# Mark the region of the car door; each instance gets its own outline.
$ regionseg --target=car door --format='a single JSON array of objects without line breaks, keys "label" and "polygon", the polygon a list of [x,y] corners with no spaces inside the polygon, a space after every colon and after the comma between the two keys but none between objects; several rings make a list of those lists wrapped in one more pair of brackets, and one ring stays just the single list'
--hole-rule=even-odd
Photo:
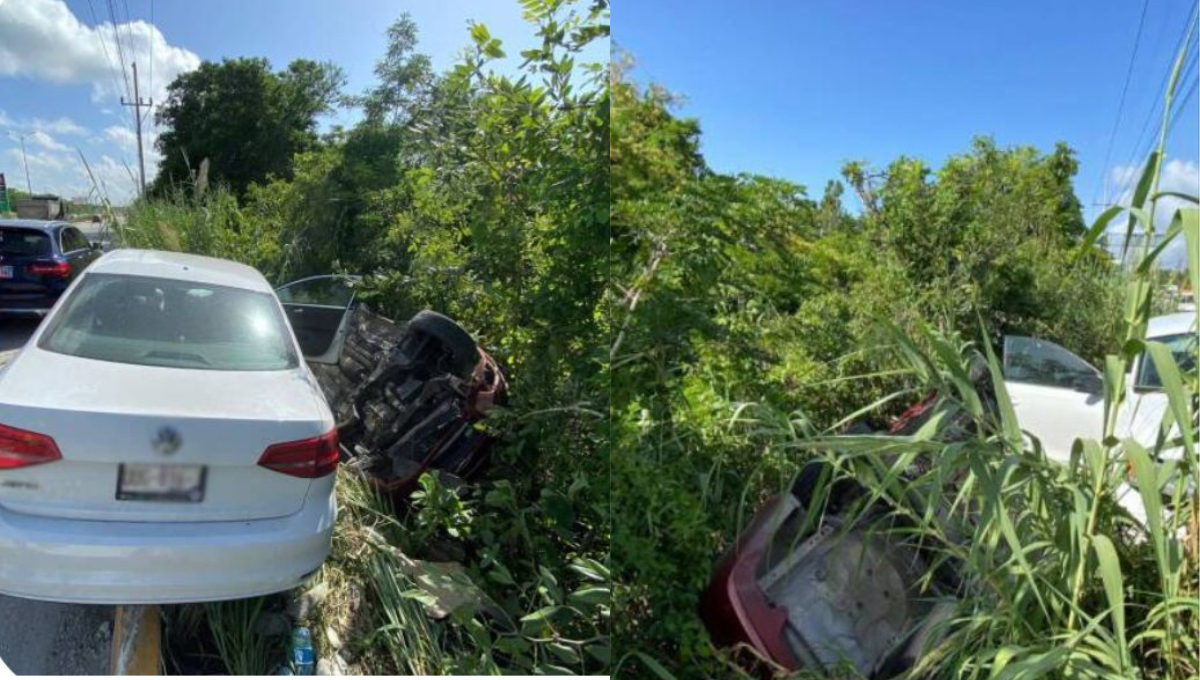
[{"label": "car door", "polygon": [[63,254],[71,265],[72,278],[77,276],[98,257],[97,251],[92,248],[90,243],[80,230],[70,226],[62,229],[60,236],[60,246]]},{"label": "car door", "polygon": [[348,330],[349,318],[348,312],[355,299],[355,284],[361,277],[346,275],[319,275],[301,279],[284,285],[275,290],[304,356],[310,363],[329,364],[337,363]]},{"label": "car door", "polygon": [[1049,458],[1062,462],[1068,462],[1074,440],[1078,438],[1099,439],[1102,434],[1104,407],[1102,373],[1079,357],[1058,345],[1049,341],[1020,336],[1007,336],[1004,341],[1003,366],[1005,384],[1020,426],[1025,431],[1039,440]]}]

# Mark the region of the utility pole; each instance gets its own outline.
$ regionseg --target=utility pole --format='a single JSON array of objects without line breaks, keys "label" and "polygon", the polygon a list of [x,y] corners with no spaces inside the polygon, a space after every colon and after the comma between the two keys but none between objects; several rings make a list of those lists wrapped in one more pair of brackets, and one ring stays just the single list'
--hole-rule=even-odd
[{"label": "utility pole", "polygon": [[145,174],[142,135],[142,120],[141,107],[152,107],[152,100],[143,100],[140,96],[138,88],[138,82],[136,62],[132,62],[132,66],[134,86],[134,102],[127,102],[123,96],[121,100],[122,105],[134,107],[135,111],[137,141],[140,173],[140,183],[141,195],[145,195]]}]

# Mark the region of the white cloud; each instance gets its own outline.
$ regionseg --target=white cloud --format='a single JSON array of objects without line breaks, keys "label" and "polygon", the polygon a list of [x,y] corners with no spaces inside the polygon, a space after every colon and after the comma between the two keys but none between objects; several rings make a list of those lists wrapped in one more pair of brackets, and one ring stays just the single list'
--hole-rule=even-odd
[{"label": "white cloud", "polygon": [[52,120],[45,120],[38,118],[34,118],[30,123],[30,127],[34,130],[52,133],[62,135],[70,135],[83,136],[88,133],[87,129],[76,123],[68,117],[60,117]]},{"label": "white cloud", "polygon": [[[116,24],[105,23],[92,27],[80,22],[63,0],[17,0],[6,2],[0,1],[0,75],[28,77],[66,84],[89,84],[95,101],[114,100],[123,95],[130,96],[125,84],[125,77],[133,78],[128,70],[122,75],[121,51],[126,65],[134,61],[138,62],[142,96],[159,101],[165,96],[165,86],[178,75],[199,66],[200,58],[190,50],[169,44],[158,28],[142,20]],[[121,44],[120,53],[117,48],[118,38]]]},{"label": "white cloud", "polygon": [[47,133],[40,131],[36,131],[26,136],[26,140],[32,145],[36,145],[48,150],[63,152],[70,152],[72,148],[59,142]]},{"label": "white cloud", "polygon": [[66,116],[50,120],[35,118],[28,120],[21,120],[11,117],[4,111],[0,109],[0,127],[18,132],[37,131],[56,134],[83,136],[87,134],[88,130]]},{"label": "white cloud", "polygon": [[[39,111],[45,117],[23,118],[0,111],[0,155],[9,169],[11,186],[25,187],[25,176],[19,140],[13,134],[24,134],[32,189],[70,196],[90,193],[94,184],[69,137],[89,142],[85,153],[97,183],[115,204],[127,203],[136,193],[136,182],[130,180],[130,173],[137,174],[137,144],[128,109],[117,105],[121,96],[129,97],[111,22],[92,27],[79,20],[63,0],[0,0],[0,77],[23,78],[67,85],[87,85],[100,114],[121,122],[94,133],[70,118]],[[141,94],[159,104],[165,98],[166,86],[180,74],[198,67],[201,59],[190,50],[169,44],[158,28],[140,19],[115,25],[127,69],[125,74],[132,80],[129,62],[137,61]],[[147,180],[154,178],[160,157],[154,146],[157,137],[150,122],[153,114],[146,110],[143,134]]]},{"label": "white cloud", "polygon": [[[1158,192],[1175,192],[1193,196],[1200,195],[1200,165],[1196,161],[1170,159],[1161,167]],[[1110,186],[1125,187],[1115,203],[1122,205],[1130,205],[1133,192],[1142,171],[1142,166],[1115,166],[1109,171]],[[1161,234],[1167,230],[1177,210],[1190,204],[1178,198],[1166,197],[1158,200],[1153,218],[1156,233]],[[1177,237],[1162,253],[1159,262],[1168,268],[1179,268],[1186,265],[1186,247],[1182,237]],[[1119,218],[1109,228],[1110,242],[1119,251],[1126,227],[1126,220]]]},{"label": "white cloud", "polygon": [[[3,165],[12,169],[7,178],[9,186],[25,190],[30,184],[34,192],[49,192],[68,197],[89,195],[93,193],[94,184],[78,154],[73,150],[64,151],[28,145],[24,154],[18,145],[5,149],[0,155]],[[92,173],[103,194],[116,204],[124,204],[131,200],[136,193],[136,181],[131,177],[136,177],[136,167],[134,163],[127,164],[106,154],[102,154],[97,158],[88,158]],[[29,184],[27,186],[24,167],[28,162]]]},{"label": "white cloud", "polygon": [[118,126],[110,126],[104,130],[104,134],[107,139],[115,143],[123,150],[127,152],[136,153],[137,147],[137,138],[135,133],[126,127]]}]

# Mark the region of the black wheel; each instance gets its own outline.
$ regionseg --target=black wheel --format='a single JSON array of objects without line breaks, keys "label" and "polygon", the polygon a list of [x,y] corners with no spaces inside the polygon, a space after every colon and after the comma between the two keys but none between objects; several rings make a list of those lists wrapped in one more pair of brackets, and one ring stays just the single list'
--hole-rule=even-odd
[{"label": "black wheel", "polygon": [[[831,479],[834,473],[833,468],[825,462],[815,461],[807,464],[802,468],[793,482],[790,491],[807,513],[820,509],[826,512],[839,512],[858,496],[861,489],[854,481],[846,479]],[[813,508],[814,501],[818,500],[819,495],[823,503],[822,508]]]},{"label": "black wheel", "polygon": [[421,332],[439,341],[451,358],[451,370],[455,375],[466,376],[474,370],[479,358],[477,345],[471,336],[458,324],[444,315],[428,310],[424,310],[416,314],[408,323],[408,330]]},{"label": "black wheel", "polygon": [[817,462],[807,463],[800,471],[792,484],[791,493],[799,502],[801,506],[807,508],[815,495],[823,473],[830,474],[827,464]]}]

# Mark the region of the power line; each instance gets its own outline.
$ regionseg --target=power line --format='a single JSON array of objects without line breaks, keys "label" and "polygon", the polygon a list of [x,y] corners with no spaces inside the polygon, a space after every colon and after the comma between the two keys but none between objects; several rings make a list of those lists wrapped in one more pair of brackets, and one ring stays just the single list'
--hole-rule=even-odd
[{"label": "power line", "polygon": [[116,44],[122,74],[125,84],[125,92],[127,96],[132,97],[132,91],[130,87],[128,74],[126,68],[126,61],[123,48],[118,31],[118,22],[113,2],[113,0],[107,0],[107,5],[112,25],[114,40]]},{"label": "power line", "polygon": [[[1112,200],[1116,201],[1131,191],[1141,175],[1140,171],[1148,160],[1149,154],[1157,142],[1157,136],[1155,132],[1159,127],[1144,126],[1143,131],[1139,136],[1135,149],[1123,167],[1132,168],[1132,171],[1126,174]],[[1164,112],[1161,104],[1153,109],[1151,119],[1161,122]],[[1179,109],[1175,112],[1167,117],[1167,131],[1171,130]],[[1151,132],[1147,136],[1145,132]]]},{"label": "power line", "polygon": [[[1112,149],[1122,117],[1129,86],[1137,56],[1147,11],[1149,0],[1143,0],[1143,4],[1133,46],[1130,57],[1126,75],[1122,88],[1115,120],[1111,130],[1102,168],[1108,169]],[[1100,191],[1100,186],[1098,186],[1094,195],[1093,202]],[[1103,173],[1101,179],[1101,187],[1103,184]]]},{"label": "power line", "polygon": [[133,33],[132,18],[129,11],[128,0],[122,0],[125,11],[125,20],[124,24],[125,28],[127,50],[130,56],[131,62],[137,58],[136,49],[136,41]]},{"label": "power line", "polygon": [[[1196,0],[1192,6],[1173,48],[1167,55],[1167,60],[1161,70],[1163,74],[1157,89],[1152,91],[1155,98],[1145,117],[1140,131],[1124,167],[1141,167],[1156,139],[1155,134],[1146,135],[1151,130],[1150,123],[1155,120],[1161,120],[1163,116],[1163,108],[1168,87],[1175,60],[1182,49],[1186,51],[1184,71],[1187,71],[1194,62],[1194,54],[1185,48],[1192,43],[1193,34],[1191,29],[1197,18],[1197,11],[1200,7],[1200,0]],[[1130,190],[1141,174],[1135,171],[1125,178],[1110,202],[1114,202]]]},{"label": "power line", "polygon": [[100,29],[100,22],[92,4],[92,0],[87,0],[95,28],[98,41],[99,41],[105,60],[113,80],[116,92],[120,92],[121,86],[120,79],[109,55],[105,39]]}]

